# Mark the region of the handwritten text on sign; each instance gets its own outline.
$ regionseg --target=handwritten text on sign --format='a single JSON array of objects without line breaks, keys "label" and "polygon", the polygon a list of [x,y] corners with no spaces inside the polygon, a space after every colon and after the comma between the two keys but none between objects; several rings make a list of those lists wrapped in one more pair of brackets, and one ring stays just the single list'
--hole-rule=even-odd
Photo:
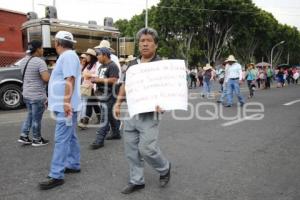
[{"label": "handwritten text on sign", "polygon": [[143,63],[132,66],[127,70],[126,75],[126,84],[125,82],[126,97],[128,106],[129,114],[131,117],[137,114],[142,113],[148,112],[155,111],[155,107],[158,106],[164,110],[187,110],[188,100],[188,94],[186,76],[186,71],[185,64],[183,60],[164,60],[148,63]]}]

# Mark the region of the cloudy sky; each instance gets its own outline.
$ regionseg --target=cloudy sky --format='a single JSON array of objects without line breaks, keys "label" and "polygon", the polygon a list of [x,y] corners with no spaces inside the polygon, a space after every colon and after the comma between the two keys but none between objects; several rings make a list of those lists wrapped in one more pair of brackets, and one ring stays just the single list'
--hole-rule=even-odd
[{"label": "cloudy sky", "polygon": [[[90,20],[94,20],[98,22],[99,25],[103,24],[103,18],[108,16],[113,18],[115,21],[119,19],[130,19],[133,15],[141,13],[146,6],[146,0],[4,0],[0,0],[0,7],[12,10],[20,11],[26,13],[33,10],[38,13],[39,17],[44,17],[44,9],[45,5],[52,5],[53,1],[55,1],[59,18],[61,19],[82,22],[86,22]],[[253,0],[257,6],[272,13],[280,23],[296,26],[300,31],[300,0]],[[149,7],[157,4],[160,0],[148,0]]]}]

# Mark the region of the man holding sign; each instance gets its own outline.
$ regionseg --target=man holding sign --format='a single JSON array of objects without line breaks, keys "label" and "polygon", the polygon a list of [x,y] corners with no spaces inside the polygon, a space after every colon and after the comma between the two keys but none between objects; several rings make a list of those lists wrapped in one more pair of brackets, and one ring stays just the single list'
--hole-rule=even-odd
[{"label": "man holding sign", "polygon": [[[125,153],[129,163],[130,169],[130,178],[129,183],[122,191],[123,194],[129,194],[145,187],[144,176],[144,160],[157,171],[160,175],[159,181],[161,188],[167,185],[170,179],[171,164],[161,153],[157,143],[159,132],[159,119],[158,115],[163,112],[159,105],[155,105],[150,112],[139,113],[124,122],[124,135]],[[159,61],[160,59],[156,52],[158,45],[158,36],[156,30],[149,28],[142,28],[137,34],[137,40],[139,45],[140,56],[129,64],[128,70],[125,75],[125,80],[120,89],[115,107],[115,115],[120,118],[120,110],[121,104],[125,99],[126,93],[128,96],[128,91],[124,89],[129,79],[127,72],[131,70],[130,68],[132,65],[132,68],[141,63],[145,63]],[[135,105],[130,105],[127,101],[129,107]],[[142,74],[136,74],[137,77]],[[148,93],[145,89],[144,93]]]}]

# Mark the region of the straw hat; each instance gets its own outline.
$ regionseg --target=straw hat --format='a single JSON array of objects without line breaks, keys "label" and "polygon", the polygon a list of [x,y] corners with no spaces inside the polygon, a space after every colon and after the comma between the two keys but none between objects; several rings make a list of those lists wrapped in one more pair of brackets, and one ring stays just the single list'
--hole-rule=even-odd
[{"label": "straw hat", "polygon": [[205,64],[207,65],[203,67],[203,71],[204,69],[205,71],[213,68],[212,67],[210,64]]},{"label": "straw hat", "polygon": [[97,56],[96,53],[96,51],[92,49],[88,48],[90,49],[86,49],[88,50],[82,54],[86,54],[96,57]]},{"label": "straw hat", "polygon": [[102,40],[98,46],[97,46],[93,48],[97,49],[105,47],[108,48],[111,52],[115,52],[115,50],[111,48],[110,43],[108,40]]},{"label": "straw hat", "polygon": [[135,59],[136,58],[132,55],[129,55],[126,60],[126,62],[129,62]]},{"label": "straw hat", "polygon": [[248,66],[256,67],[255,66],[255,64],[253,63],[249,63]]},{"label": "straw hat", "polygon": [[233,55],[229,55],[229,57],[224,61],[227,62],[237,62],[237,61]]},{"label": "straw hat", "polygon": [[126,62],[125,58],[122,58],[122,56],[119,60],[120,63],[125,63]]},{"label": "straw hat", "polygon": [[84,54],[84,53],[80,55],[80,58],[86,58],[87,57],[86,54]]}]

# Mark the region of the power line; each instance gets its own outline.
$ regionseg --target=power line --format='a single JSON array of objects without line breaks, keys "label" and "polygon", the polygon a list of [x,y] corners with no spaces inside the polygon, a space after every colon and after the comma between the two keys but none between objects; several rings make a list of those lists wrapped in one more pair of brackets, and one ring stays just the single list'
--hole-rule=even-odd
[{"label": "power line", "polygon": [[[156,6],[157,8],[168,9],[188,10],[197,11],[217,12],[229,13],[230,14],[234,13],[243,14],[254,14],[258,15],[262,14],[262,11],[268,12],[264,10],[260,11],[240,11],[220,9],[216,9],[198,8],[184,7],[166,6]],[[300,16],[300,14],[294,14],[280,13],[287,16]],[[277,13],[279,14],[278,11]]]}]

